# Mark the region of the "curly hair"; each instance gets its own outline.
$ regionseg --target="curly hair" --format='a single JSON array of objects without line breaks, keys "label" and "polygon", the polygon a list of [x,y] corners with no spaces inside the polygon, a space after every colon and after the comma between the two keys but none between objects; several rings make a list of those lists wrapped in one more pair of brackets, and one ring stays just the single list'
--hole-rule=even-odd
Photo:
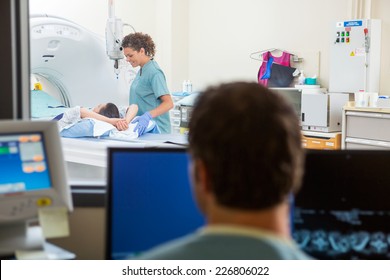
[{"label": "curly hair", "polygon": [[219,204],[233,208],[259,210],[275,206],[285,200],[290,194],[295,192],[299,189],[303,172],[304,154],[302,147],[299,121],[293,109],[285,99],[270,90],[255,83],[238,82],[234,83],[223,84],[217,87],[210,87],[199,96],[195,105],[189,125],[189,150],[194,160],[201,160],[209,172],[211,188]]},{"label": "curly hair", "polygon": [[136,51],[140,51],[142,47],[145,51],[146,55],[153,58],[155,54],[155,44],[152,39],[150,35],[142,33],[143,32],[135,32],[137,33],[132,33],[124,37],[122,41],[122,47],[125,48],[131,48],[135,50]]}]

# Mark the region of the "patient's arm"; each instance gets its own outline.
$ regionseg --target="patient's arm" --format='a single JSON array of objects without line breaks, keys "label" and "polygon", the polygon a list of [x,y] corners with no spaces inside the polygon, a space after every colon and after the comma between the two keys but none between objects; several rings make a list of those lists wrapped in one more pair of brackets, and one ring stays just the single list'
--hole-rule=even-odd
[{"label": "patient's arm", "polygon": [[116,118],[109,118],[100,114],[96,113],[85,108],[80,108],[80,117],[83,118],[91,118],[106,122],[111,124],[115,126],[118,122],[122,121],[124,119]]},{"label": "patient's arm", "polygon": [[135,104],[131,104],[127,109],[125,118],[128,124],[129,123],[130,123],[137,114],[138,110],[138,106]]},{"label": "patient's arm", "polygon": [[133,119],[137,114],[138,110],[138,106],[136,104],[132,104],[127,108],[126,113],[125,120],[119,121],[115,125],[119,131],[128,129],[128,125]]}]

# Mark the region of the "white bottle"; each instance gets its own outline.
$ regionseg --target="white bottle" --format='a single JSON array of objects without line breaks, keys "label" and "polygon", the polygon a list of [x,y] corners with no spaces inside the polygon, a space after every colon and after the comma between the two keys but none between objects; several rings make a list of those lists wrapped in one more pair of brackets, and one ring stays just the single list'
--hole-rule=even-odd
[{"label": "white bottle", "polygon": [[299,77],[298,78],[298,85],[304,85],[305,83],[306,77],[304,76],[304,72],[303,70],[299,71],[301,72]]},{"label": "white bottle", "polygon": [[189,79],[187,82],[187,92],[190,93],[192,92],[192,83]]},{"label": "white bottle", "polygon": [[184,80],[182,84],[182,91],[183,93],[188,92],[188,84],[187,80]]}]

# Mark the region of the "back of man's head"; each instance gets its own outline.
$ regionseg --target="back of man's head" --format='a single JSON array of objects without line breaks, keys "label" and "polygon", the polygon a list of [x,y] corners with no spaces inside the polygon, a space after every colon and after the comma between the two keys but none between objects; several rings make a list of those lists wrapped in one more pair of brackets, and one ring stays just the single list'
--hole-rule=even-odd
[{"label": "back of man's head", "polygon": [[301,181],[304,157],[302,148],[299,121],[293,109],[284,98],[264,87],[255,83],[237,82],[208,88],[205,92],[201,93],[193,110],[189,126],[189,139],[190,151],[194,160],[202,161],[208,173],[212,191],[218,203],[226,207],[250,210],[259,210],[269,208],[279,204],[287,198],[290,193],[297,191]]}]

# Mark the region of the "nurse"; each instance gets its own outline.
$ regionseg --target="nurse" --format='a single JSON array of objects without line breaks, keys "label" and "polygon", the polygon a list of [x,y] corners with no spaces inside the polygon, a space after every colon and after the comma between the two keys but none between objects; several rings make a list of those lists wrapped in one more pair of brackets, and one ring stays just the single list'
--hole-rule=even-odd
[{"label": "nurse", "polygon": [[132,123],[137,123],[134,131],[138,130],[140,136],[144,133],[150,120],[154,119],[162,133],[170,133],[170,123],[169,110],[173,108],[173,102],[167,86],[165,75],[157,63],[154,59],[155,51],[155,45],[151,37],[147,34],[137,32],[125,36],[122,42],[123,51],[127,61],[134,67],[141,66],[130,88],[130,104],[137,104],[139,109],[138,114],[139,118],[135,119]]}]

